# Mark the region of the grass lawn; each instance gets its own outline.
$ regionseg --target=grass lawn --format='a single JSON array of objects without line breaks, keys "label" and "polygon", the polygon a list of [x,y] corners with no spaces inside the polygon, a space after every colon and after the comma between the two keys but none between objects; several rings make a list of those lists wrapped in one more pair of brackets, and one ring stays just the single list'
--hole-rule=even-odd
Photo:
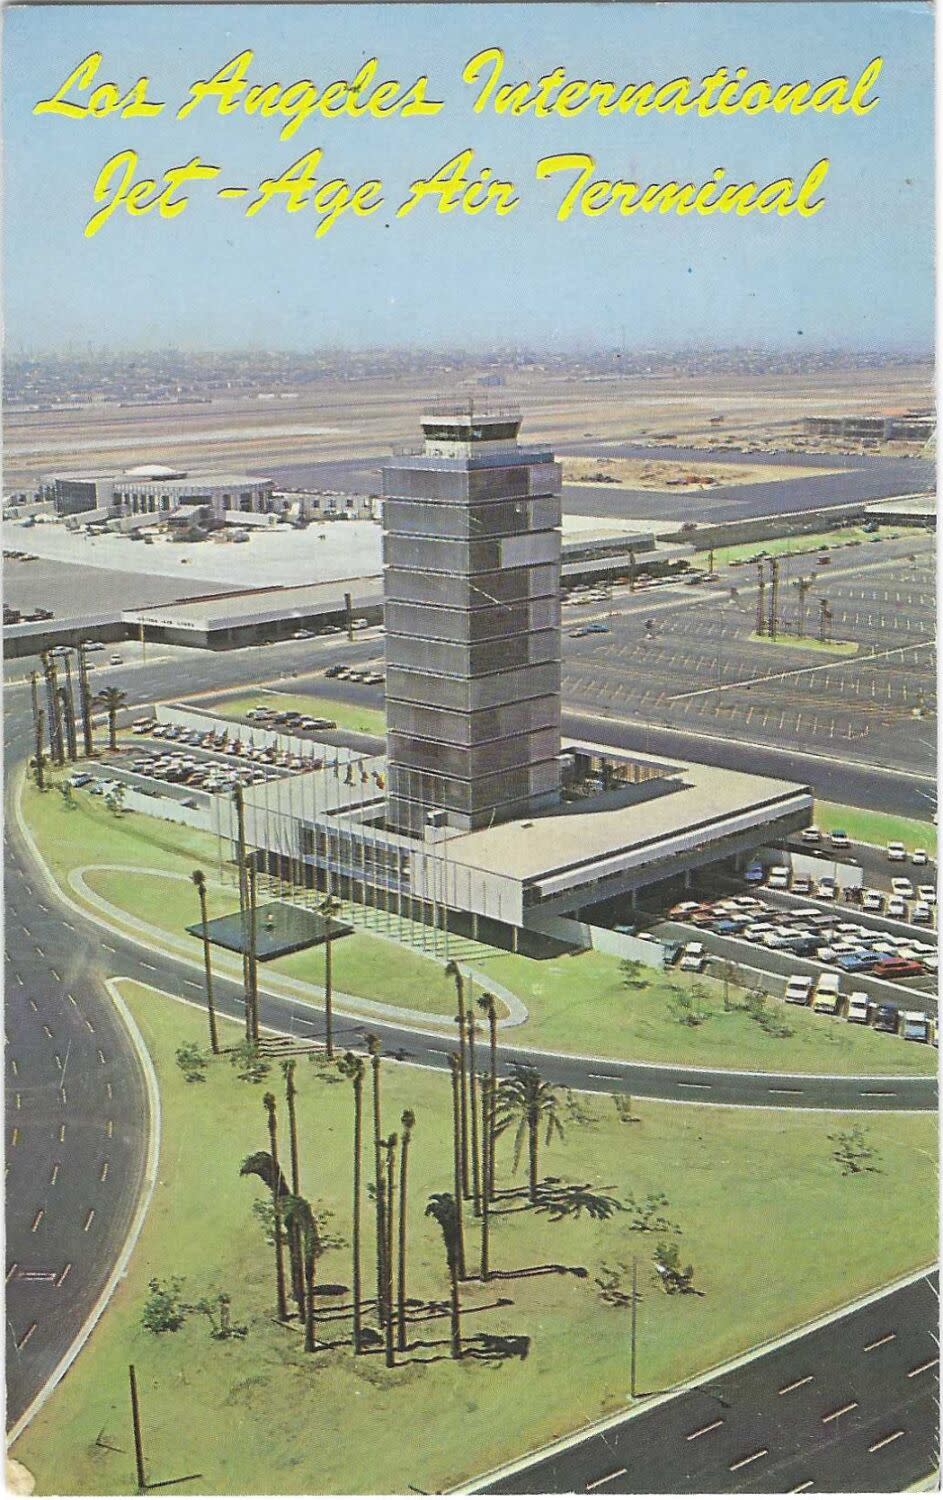
[{"label": "grass lawn", "polygon": [[831,803],[817,800],[815,804],[815,819],[817,826],[827,831],[838,828],[844,829],[852,839],[884,847],[890,842],[902,842],[909,852],[921,847],[935,860],[937,852],[937,828],[933,823],[855,807]]},{"label": "grass lawn", "polygon": [[[452,1018],[456,1005],[455,983],[444,975],[444,965],[360,930],[335,941],[333,948],[333,978],[336,991]],[[164,881],[158,876],[128,875],[118,871],[92,870],[85,877],[89,886],[104,898],[180,938],[187,926],[199,920],[199,902],[193,887],[182,881]],[[319,946],[260,964],[261,977],[269,971],[318,985],[324,984],[324,948]],[[233,887],[207,883],[207,905],[210,919],[238,910],[238,895]],[[194,955],[203,953],[199,939],[192,938]],[[260,903],[267,897],[260,891]]]},{"label": "grass lawn", "polygon": [[[937,1060],[933,1048],[914,1044],[771,999],[768,1013],[792,1027],[791,1037],[771,1037],[743,1011],[724,1012],[721,980],[645,970],[648,985],[642,990],[625,987],[617,960],[601,953],[585,953],[537,962],[509,954],[486,959],[482,967],[518,995],[529,1009],[529,1020],[513,1032],[513,1042],[566,1053],[578,1047],[581,1054],[712,1067],[842,1074],[934,1074]],[[668,1007],[669,985],[693,982],[703,985],[710,1019],[695,1028],[674,1019]],[[740,993],[731,985],[731,1000]]]},{"label": "grass lawn", "polygon": [[269,690],[259,690],[255,694],[216,699],[209,707],[226,718],[244,718],[246,712],[262,703],[276,711],[294,711],[314,717],[333,718],[340,729],[348,729],[363,733],[382,736],[386,728],[385,712],[379,709],[310,694],[298,694]]},{"label": "grass lawn", "polygon": [[[723,1012],[720,981],[703,978],[712,1018],[697,1028],[680,1023],[669,1014],[667,985],[687,977],[646,971],[646,988],[634,990],[623,985],[618,959],[590,952],[539,961],[510,953],[482,958],[478,966],[520,997],[530,1012],[528,1021],[508,1035],[509,1040],[548,1049],[644,1061],[780,1071],[847,1073],[933,1073],[936,1060],[934,1051],[771,1000],[770,1010],[788,1022],[794,1034],[783,1038],[770,1036],[743,1012]],[[185,827],[130,814],[115,817],[98,799],[77,792],[75,811],[67,812],[58,793],[40,794],[28,786],[23,805],[39,845],[64,887],[71,868],[95,863],[157,866],[186,876],[200,863],[207,874],[210,917],[235,910],[235,889],[216,884],[216,839]],[[454,1013],[454,988],[441,962],[360,931],[336,944],[334,978],[337,991],[450,1018]],[[102,870],[87,873],[87,883],[110,902],[180,938],[186,926],[199,918],[196,897],[187,881]],[[313,948],[261,966],[288,977],[322,983],[323,953]],[[202,950],[193,937],[194,956]]]},{"label": "grass lawn", "polygon": [[[755,557],[761,552],[769,556],[779,556],[800,553],[817,553],[845,546],[851,541],[866,544],[878,537],[876,533],[866,533],[861,527],[849,527],[819,533],[768,538],[714,549],[714,559],[715,567]],[[901,533],[882,529],[880,539],[884,541],[896,539]],[[709,557],[708,550],[697,554],[697,566],[706,565]]]},{"label": "grass lawn", "polygon": [[773,649],[777,647],[793,648],[832,655],[849,656],[857,654],[860,645],[856,642],[840,641],[823,642],[811,635],[800,636],[779,631],[774,641],[767,636],[752,632],[748,638],[751,642],[761,644]]},{"label": "grass lawn", "polygon": [[[861,1117],[641,1104],[638,1123],[620,1124],[609,1101],[579,1096],[584,1120],[565,1119],[566,1138],[541,1152],[541,1170],[622,1199],[663,1191],[683,1260],[692,1262],[703,1297],[665,1296],[651,1267],[658,1234],[630,1228],[630,1213],[552,1223],[530,1211],[495,1216],[491,1265],[504,1272],[547,1265],[585,1268],[583,1278],[566,1271],[466,1284],[462,1293],[464,1338],[480,1357],[487,1336],[529,1339],[527,1358],[449,1360],[447,1318],[411,1324],[414,1345],[389,1372],[375,1353],[353,1357],[347,1345],[305,1356],[299,1335],[273,1323],[273,1257],[251,1208],[266,1192],[258,1178],[239,1179],[244,1155],[268,1147],[260,1087],[240,1082],[224,1059],[213,1064],[206,1083],[187,1085],[172,1056],[181,1043],[205,1041],[201,1017],[157,993],[129,983],[123,989],[157,1067],[164,1110],[159,1184],[128,1273],[84,1353],[12,1452],[35,1476],[39,1494],[129,1494],[134,1484],[126,1366],[136,1364],[150,1483],[198,1472],[177,1494],[400,1493],[440,1489],[627,1404],[628,1312],[602,1303],[594,1280],[603,1266],[640,1264],[639,1375],[643,1390],[658,1390],[930,1261],[935,1252],[936,1128],[927,1115],[888,1115],[861,1125],[878,1154],[875,1172],[842,1177],[828,1137]],[[383,1129],[397,1128],[403,1108],[414,1108],[417,1121],[410,1160],[408,1290],[414,1298],[447,1298],[441,1231],[423,1212],[430,1193],[450,1189],[450,1089],[443,1075],[392,1063],[383,1067]],[[330,1231],[348,1237],[352,1093],[347,1083],[300,1058],[297,1072],[302,1192],[334,1214]],[[187,1301],[226,1290],[245,1340],[215,1341],[204,1317],[193,1314],[179,1332],[153,1335],[139,1324],[149,1279],[182,1276]],[[319,1260],[318,1282],[349,1285],[350,1249],[341,1245]],[[365,1201],[364,1288],[372,1286],[371,1209]],[[510,1142],[501,1142],[498,1187],[511,1184]],[[348,1322],[320,1321],[321,1337],[346,1339]],[[466,1218],[466,1245],[473,1260],[478,1235]],[[270,1083],[281,1100],[281,1078],[274,1069]]]}]

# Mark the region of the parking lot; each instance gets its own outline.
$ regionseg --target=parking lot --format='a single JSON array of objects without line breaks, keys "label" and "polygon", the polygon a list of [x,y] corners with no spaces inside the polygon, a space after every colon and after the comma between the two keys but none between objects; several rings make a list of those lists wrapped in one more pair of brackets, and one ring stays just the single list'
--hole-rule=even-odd
[{"label": "parking lot", "polygon": [[[780,632],[799,633],[799,579],[816,575],[805,595],[803,628],[810,645],[755,640],[757,595],[756,568],[727,569],[718,583],[696,587],[662,586],[638,595],[620,587],[609,598],[566,609],[563,690],[567,706],[718,736],[885,764],[925,773],[933,769],[935,721],[935,589],[933,539],[922,533],[903,540],[836,550],[827,566],[813,557],[783,558],[779,567]],[[829,599],[832,641],[854,643],[855,654],[830,653],[817,639],[821,598]],[[602,628],[589,635],[574,634],[591,622]]]}]

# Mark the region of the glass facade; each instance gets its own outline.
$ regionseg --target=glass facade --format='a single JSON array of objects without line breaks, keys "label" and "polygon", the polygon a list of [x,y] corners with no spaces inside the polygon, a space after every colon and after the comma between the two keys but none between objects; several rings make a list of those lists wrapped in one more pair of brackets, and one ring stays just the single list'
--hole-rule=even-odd
[{"label": "glass facade", "polygon": [[427,442],[425,454],[392,461],[383,471],[388,740],[388,813],[393,825],[419,833],[432,822],[466,830],[527,813],[558,798],[560,733],[560,469],[549,453],[517,447],[519,419],[458,412],[422,420]]}]

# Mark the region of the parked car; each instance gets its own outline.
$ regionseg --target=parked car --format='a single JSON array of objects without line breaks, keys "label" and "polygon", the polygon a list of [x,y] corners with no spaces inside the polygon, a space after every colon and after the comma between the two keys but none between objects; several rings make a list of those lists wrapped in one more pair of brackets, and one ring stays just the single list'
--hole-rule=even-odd
[{"label": "parked car", "polygon": [[772,866],[770,870],[767,884],[770,889],[785,890],[789,889],[789,883],[790,871],[788,866],[782,865]]},{"label": "parked car", "polygon": [[764,878],[764,869],[762,863],[758,861],[754,861],[749,864],[744,872],[744,879],[747,883],[754,884],[758,884],[762,882]]},{"label": "parked car", "polygon": [[679,966],[681,970],[689,972],[701,972],[705,966],[707,954],[703,944],[696,942],[685,944]]},{"label": "parked car", "polygon": [[924,1012],[912,1011],[905,1011],[900,1018],[900,1034],[906,1039],[928,1044],[931,1038],[931,1025],[929,1017]]},{"label": "parked car", "polygon": [[926,925],[931,925],[933,920],[933,913],[931,905],[923,900],[915,903],[912,907],[910,915],[910,920],[913,924]]},{"label": "parked car", "polygon": [[821,832],[816,826],[812,825],[802,830],[800,837],[803,843],[812,844],[817,844],[821,838]]},{"label": "parked car", "polygon": [[829,876],[821,878],[818,883],[816,889],[816,894],[820,900],[835,900],[837,887],[835,878]]},{"label": "parked car", "polygon": [[842,829],[836,829],[831,831],[830,836],[830,841],[833,847],[840,849],[847,849],[851,847],[851,841],[846,832]]},{"label": "parked car", "polygon": [[907,904],[903,898],[895,895],[891,897],[887,904],[886,915],[891,918],[896,919],[906,919],[907,913]]},{"label": "parked car", "polygon": [[859,1024],[867,1024],[870,1016],[871,1003],[865,991],[854,991],[849,997],[847,1004],[846,1018],[849,1022]]},{"label": "parked car", "polygon": [[834,971],[827,971],[820,975],[815,985],[812,1003],[814,1010],[835,1015],[838,1009],[840,996],[840,975]]},{"label": "parked car", "polygon": [[924,971],[922,963],[915,959],[906,959],[899,956],[894,958],[882,959],[873,968],[874,977],[894,980],[920,976]]},{"label": "parked car", "polygon": [[888,860],[892,862],[906,862],[906,849],[902,842],[893,841],[888,843],[886,851]]},{"label": "parked car", "polygon": [[914,889],[911,882],[908,878],[900,877],[896,877],[891,880],[892,891],[895,895],[909,899],[913,899],[914,893]]},{"label": "parked car", "polygon": [[898,1029],[899,1013],[897,1005],[882,1003],[876,1007],[872,1023],[874,1030],[896,1035]]},{"label": "parked car", "polygon": [[864,892],[862,905],[864,910],[870,912],[882,912],[884,904],[884,896],[882,892],[870,889]]},{"label": "parked car", "polygon": [[79,771],[73,774],[67,779],[74,788],[79,788],[89,785],[95,779],[91,773]]},{"label": "parked car", "polygon": [[812,991],[812,980],[809,976],[799,975],[793,975],[788,978],[784,999],[788,1003],[797,1004],[807,1006],[810,1002]]},{"label": "parked car", "polygon": [[926,866],[929,863],[927,851],[923,849],[917,849],[912,852],[911,859],[912,864],[920,866]]},{"label": "parked car", "polygon": [[812,890],[812,880],[810,876],[805,874],[798,874],[793,876],[792,889],[794,894],[810,894]]},{"label": "parked car", "polygon": [[935,885],[922,884],[917,887],[917,895],[920,900],[935,905],[937,900],[937,893]]}]

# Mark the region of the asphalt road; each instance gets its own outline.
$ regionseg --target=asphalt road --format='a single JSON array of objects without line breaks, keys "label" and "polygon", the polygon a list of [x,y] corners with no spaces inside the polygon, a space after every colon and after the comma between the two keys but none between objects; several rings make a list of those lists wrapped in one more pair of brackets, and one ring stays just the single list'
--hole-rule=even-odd
[{"label": "asphalt road", "polygon": [[[557,1452],[475,1492],[495,1494],[605,1493],[613,1494],[760,1493],[894,1493],[930,1475],[938,1464],[939,1330],[938,1278],[934,1273],[753,1360]],[[652,1271],[642,1283],[639,1301],[639,1381],[645,1387],[645,1300],[663,1295]]]}]

